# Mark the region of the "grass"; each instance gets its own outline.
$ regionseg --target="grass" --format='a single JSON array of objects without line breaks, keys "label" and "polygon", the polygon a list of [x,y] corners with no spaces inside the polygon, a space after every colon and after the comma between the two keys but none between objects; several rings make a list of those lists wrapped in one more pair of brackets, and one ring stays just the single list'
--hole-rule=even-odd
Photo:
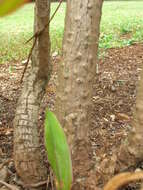
[{"label": "grass", "polygon": [[143,2],[141,1],[125,1],[127,2],[122,1],[119,1],[115,2],[105,2],[103,9],[103,13],[102,17],[101,28],[100,42],[99,47],[104,49],[109,48],[116,47],[120,47],[133,44],[135,42],[142,42],[143,40],[143,14],[142,10],[143,6]]},{"label": "grass", "polygon": [[[118,1],[116,2],[112,1],[104,2],[102,19],[101,26],[101,31],[99,47],[105,49],[115,47],[120,47],[133,44],[135,42],[143,42],[143,1],[130,1],[132,2],[126,1]],[[33,30],[34,8],[33,3],[25,6],[21,9],[15,13],[11,15],[0,19],[0,63],[2,63],[26,59],[31,44],[24,45],[24,42],[29,39],[32,34]],[[56,51],[60,52],[61,48],[64,26],[65,6],[65,2],[59,10],[51,24],[50,34],[51,36],[52,52]],[[57,3],[53,3],[51,13],[56,9]]]}]

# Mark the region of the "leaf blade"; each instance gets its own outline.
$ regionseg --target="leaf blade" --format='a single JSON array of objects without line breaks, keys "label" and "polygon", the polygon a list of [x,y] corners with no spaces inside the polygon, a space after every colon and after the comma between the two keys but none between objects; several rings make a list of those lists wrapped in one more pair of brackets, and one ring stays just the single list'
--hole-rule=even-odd
[{"label": "leaf blade", "polygon": [[46,111],[45,130],[45,139],[46,147],[48,155],[48,159],[55,174],[57,179],[58,185],[58,190],[70,190],[72,181],[72,166],[71,161],[69,148],[67,143],[65,135],[63,130],[55,115],[51,112],[50,111]]}]

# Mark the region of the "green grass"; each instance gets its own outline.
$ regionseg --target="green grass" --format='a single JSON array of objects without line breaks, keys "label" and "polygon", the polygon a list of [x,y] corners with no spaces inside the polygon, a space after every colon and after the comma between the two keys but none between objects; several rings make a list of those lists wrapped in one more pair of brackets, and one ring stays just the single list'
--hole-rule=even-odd
[{"label": "green grass", "polygon": [[101,25],[101,29],[100,42],[99,47],[104,49],[109,48],[116,47],[120,47],[133,44],[135,42],[142,42],[143,40],[143,14],[142,10],[143,6],[143,2],[135,1],[127,2],[121,1],[113,2],[106,2],[104,3],[102,19]]},{"label": "green grass", "polygon": [[[4,63],[8,61],[13,61],[26,59],[26,57],[31,46],[31,43],[30,43],[26,45],[24,43],[32,36],[33,32],[34,11],[34,6],[33,4],[29,4],[24,6],[24,7],[13,14],[9,16],[1,18],[0,21],[0,63]],[[60,51],[61,48],[64,26],[65,4],[63,4],[55,16],[51,23],[51,27],[50,32],[52,45],[52,51]],[[53,3],[51,13],[53,13],[57,6],[57,3]]]},{"label": "green grass", "polygon": [[[115,47],[120,47],[133,44],[135,42],[143,42],[143,3],[141,0],[140,2],[134,1],[129,2],[119,1],[116,2],[112,1],[109,2],[104,2],[102,19],[101,26],[101,31],[99,47],[105,49]],[[33,23],[34,15],[33,17],[34,8],[33,3],[25,6],[19,10],[15,13],[11,15],[0,19],[0,63],[5,63],[5,62],[21,60],[26,59],[31,44],[24,45],[24,42],[32,36],[33,28]],[[65,6],[65,2],[56,15],[51,24],[50,34],[51,36],[52,52],[56,51],[60,52],[61,48],[64,26]],[[51,13],[56,9],[57,3],[52,3],[52,9]]]}]

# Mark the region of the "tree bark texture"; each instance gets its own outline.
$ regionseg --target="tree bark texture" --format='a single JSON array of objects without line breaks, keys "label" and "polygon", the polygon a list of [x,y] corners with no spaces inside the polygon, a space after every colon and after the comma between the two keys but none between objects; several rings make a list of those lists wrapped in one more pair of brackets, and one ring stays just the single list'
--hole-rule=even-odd
[{"label": "tree bark texture", "polygon": [[89,133],[91,122],[91,116],[90,111],[92,99],[93,91],[93,83],[96,71],[97,55],[99,34],[101,14],[103,0],[68,0],[67,3],[66,19],[65,24],[65,30],[63,44],[63,58],[62,62],[59,67],[58,74],[57,90],[56,105],[56,114],[66,133],[68,137],[68,141],[71,149],[73,166],[74,174],[74,178],[73,189],[83,189],[86,185],[86,179],[88,174],[92,167],[91,158],[91,147],[89,143]]},{"label": "tree bark texture", "polygon": [[117,172],[127,170],[131,168],[136,168],[143,160],[143,69],[141,72],[140,78],[137,89],[136,103],[134,111],[134,116],[131,130],[127,138],[121,145],[120,150],[117,155],[117,162],[115,170],[117,170],[114,172]]},{"label": "tree bark texture", "polygon": [[[38,121],[38,115],[40,103],[44,94],[46,86],[48,82],[50,71],[50,47],[49,30],[49,26],[44,31],[38,38],[32,56],[32,67],[30,71],[25,78],[23,86],[21,95],[18,102],[14,122],[14,158],[16,170],[18,174],[24,182],[24,183],[29,184],[38,182],[47,178],[47,169],[44,165],[42,156],[39,144],[39,137],[37,125]],[[35,22],[34,31],[41,30],[46,25],[49,20],[50,8],[50,0],[36,0],[35,11]]]}]

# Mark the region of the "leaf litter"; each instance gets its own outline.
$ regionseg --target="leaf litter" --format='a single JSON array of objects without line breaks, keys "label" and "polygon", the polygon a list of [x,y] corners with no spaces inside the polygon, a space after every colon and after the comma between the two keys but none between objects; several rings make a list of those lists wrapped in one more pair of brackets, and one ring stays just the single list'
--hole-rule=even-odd
[{"label": "leaf litter", "polygon": [[[90,132],[90,139],[93,152],[92,159],[95,164],[96,174],[96,179],[91,174],[86,189],[94,189],[94,182],[100,186],[104,184],[108,176],[114,172],[115,157],[114,152],[116,150],[120,147],[121,141],[125,139],[131,126],[133,109],[136,97],[136,88],[143,62],[143,44],[134,44],[134,45],[121,48],[114,48],[106,50],[105,56],[99,60],[98,67],[98,74],[95,74],[94,91],[92,102],[91,115],[92,113],[92,124]],[[21,89],[20,80],[24,65],[18,62],[13,62],[0,65],[0,164],[11,158],[12,158],[13,148],[13,126],[12,122],[13,120],[17,102]],[[46,94],[42,102],[40,110],[38,127],[39,125],[39,131],[41,135],[41,146],[44,150],[43,137],[44,108],[48,107],[53,110],[54,109],[55,95],[55,81],[57,77],[57,65],[61,58],[59,57],[53,57],[53,73],[49,84],[46,90]],[[11,172],[11,176],[15,176],[15,169],[9,168],[9,164],[13,164],[8,162],[7,166]],[[13,177],[9,177],[7,183],[13,184]],[[45,155],[45,161],[47,164],[46,153]],[[11,68],[11,72],[9,72],[9,68]],[[129,187],[126,189],[134,189]]]}]

